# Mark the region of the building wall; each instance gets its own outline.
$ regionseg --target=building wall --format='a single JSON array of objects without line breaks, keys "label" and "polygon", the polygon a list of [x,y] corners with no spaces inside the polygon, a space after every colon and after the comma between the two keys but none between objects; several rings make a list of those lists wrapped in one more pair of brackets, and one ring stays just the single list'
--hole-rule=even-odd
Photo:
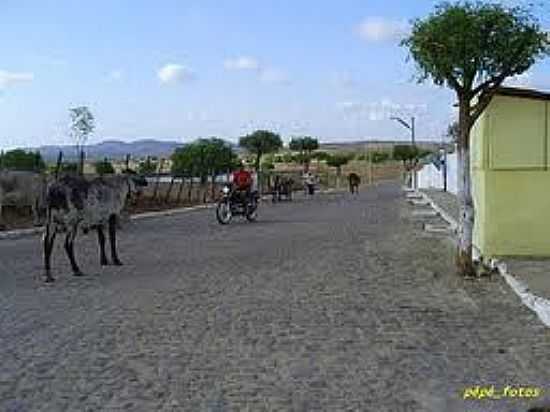
[{"label": "building wall", "polygon": [[549,168],[550,102],[542,100],[504,96],[496,96],[476,126],[472,134],[472,164],[474,203],[476,207],[476,221],[474,233],[474,243],[484,256],[550,256],[550,173]]}]

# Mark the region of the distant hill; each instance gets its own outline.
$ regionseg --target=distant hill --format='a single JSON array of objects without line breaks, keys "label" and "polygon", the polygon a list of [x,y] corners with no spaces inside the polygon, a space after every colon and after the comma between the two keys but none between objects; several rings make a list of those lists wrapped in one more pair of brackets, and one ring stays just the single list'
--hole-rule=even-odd
[{"label": "distant hill", "polygon": [[[97,144],[87,145],[85,150],[88,159],[99,159],[108,158],[112,160],[124,159],[128,153],[133,158],[140,158],[149,156],[164,157],[169,157],[175,149],[185,144],[179,142],[150,139],[144,139],[131,142],[126,142],[115,140],[107,140]],[[76,157],[75,147],[70,145],[62,146],[44,146],[34,149],[39,151],[46,161],[56,161],[59,151],[62,151],[65,160],[74,160]]]},{"label": "distant hill", "polygon": [[[176,148],[184,146],[184,143],[170,140],[142,139],[131,142],[125,142],[117,140],[107,140],[100,143],[86,146],[87,159],[92,160],[107,158],[113,160],[121,160],[125,158],[128,153],[133,158],[144,158],[148,156],[168,158]],[[361,151],[367,148],[378,149],[390,149],[397,144],[406,144],[409,142],[403,141],[373,140],[367,140],[363,141],[321,142],[319,149],[330,152],[337,151]],[[59,151],[63,151],[64,159],[70,161],[76,159],[75,147],[70,145],[50,145],[32,149],[40,151],[44,159],[48,162],[56,161]],[[420,141],[416,143],[420,147],[433,150],[439,148],[439,143],[435,142],[424,142]],[[237,153],[242,153],[244,150],[233,144],[233,147]]]}]

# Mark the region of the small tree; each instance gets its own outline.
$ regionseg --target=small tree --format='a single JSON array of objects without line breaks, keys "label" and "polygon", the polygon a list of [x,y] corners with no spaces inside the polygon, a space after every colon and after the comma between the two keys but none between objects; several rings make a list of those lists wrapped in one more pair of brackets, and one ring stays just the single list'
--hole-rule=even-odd
[{"label": "small tree", "polygon": [[152,160],[150,156],[147,156],[146,160],[139,163],[138,168],[138,173],[142,175],[151,175],[155,173],[157,171],[158,167],[158,162]]},{"label": "small tree", "polygon": [[416,167],[418,163],[420,152],[417,146],[410,145],[406,144],[407,145],[395,145],[393,149],[393,157],[394,159],[402,162],[404,171],[405,174],[409,173],[410,182],[412,185],[412,172]]},{"label": "small tree", "polygon": [[549,40],[535,17],[524,7],[506,7],[500,4],[474,3],[467,1],[454,3],[441,3],[427,18],[414,20],[411,34],[401,43],[408,49],[417,66],[420,82],[430,79],[437,85],[450,87],[456,93],[459,111],[458,133],[459,191],[460,214],[457,265],[460,273],[466,276],[475,274],[472,256],[472,241],[475,214],[471,190],[470,163],[470,132],[476,121],[490,103],[494,95],[506,78],[524,73],[539,59],[549,52]]},{"label": "small tree", "polygon": [[75,142],[77,154],[77,157],[80,159],[79,164],[79,172],[83,173],[84,152],[83,149],[89,137],[93,132],[95,128],[95,119],[91,112],[87,106],[82,106],[69,109],[71,122],[70,127],[70,132],[71,136]]},{"label": "small tree", "polygon": [[349,161],[350,160],[350,156],[346,154],[339,153],[335,153],[337,154],[330,155],[326,160],[327,165],[331,167],[335,167],[337,172],[337,186],[339,189],[340,185],[341,173],[342,166],[346,165]]},{"label": "small tree", "polygon": [[40,153],[27,151],[20,149],[16,149],[0,154],[0,169],[6,169],[22,171],[30,171],[41,172],[46,169],[46,165]]},{"label": "small tree", "polygon": [[239,146],[244,147],[249,152],[255,156],[254,167],[258,173],[262,155],[278,151],[282,146],[282,141],[279,135],[270,131],[264,130],[258,130],[250,134],[239,139]]},{"label": "small tree", "polygon": [[106,159],[104,159],[104,160],[96,162],[94,165],[97,174],[101,175],[110,174],[114,174],[115,170],[111,162]]},{"label": "small tree", "polygon": [[318,140],[308,136],[303,137],[293,138],[289,143],[289,149],[295,151],[299,151],[299,158],[301,162],[304,166],[304,172],[308,171],[311,158],[311,153],[319,148],[319,144]]}]

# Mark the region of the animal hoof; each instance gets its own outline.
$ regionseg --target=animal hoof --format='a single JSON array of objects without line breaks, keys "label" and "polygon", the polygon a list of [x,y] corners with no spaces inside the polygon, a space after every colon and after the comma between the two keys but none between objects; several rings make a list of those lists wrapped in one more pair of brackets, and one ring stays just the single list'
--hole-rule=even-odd
[{"label": "animal hoof", "polygon": [[44,282],[47,283],[51,283],[55,282],[55,278],[52,277],[47,275],[45,278]]},{"label": "animal hoof", "polygon": [[80,271],[76,271],[72,274],[75,276],[80,277],[86,275],[82,272]]},{"label": "animal hoof", "polygon": [[103,266],[108,266],[109,264],[110,263],[106,260],[101,260],[100,265]]},{"label": "animal hoof", "polygon": [[123,263],[119,260],[115,260],[114,262],[113,260],[113,265],[118,266],[123,266]]}]

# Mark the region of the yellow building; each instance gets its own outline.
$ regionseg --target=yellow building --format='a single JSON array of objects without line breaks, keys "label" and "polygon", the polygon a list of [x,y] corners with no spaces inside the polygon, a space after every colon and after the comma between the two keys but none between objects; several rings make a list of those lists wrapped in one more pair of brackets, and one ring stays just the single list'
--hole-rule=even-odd
[{"label": "yellow building", "polygon": [[508,88],[501,88],[475,126],[471,136],[472,176],[474,203],[476,209],[474,233],[474,244],[483,256],[489,257],[508,256],[550,256],[550,172],[549,168],[550,152],[550,94],[531,90]]}]

